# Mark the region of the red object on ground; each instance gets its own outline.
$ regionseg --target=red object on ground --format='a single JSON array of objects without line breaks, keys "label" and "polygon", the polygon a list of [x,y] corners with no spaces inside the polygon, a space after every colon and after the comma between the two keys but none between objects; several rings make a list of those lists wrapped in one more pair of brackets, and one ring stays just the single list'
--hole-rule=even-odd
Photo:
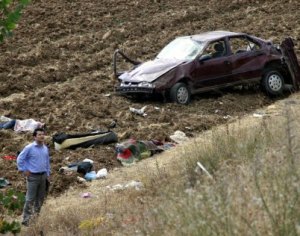
[{"label": "red object on ground", "polygon": [[12,155],[8,155],[1,157],[6,160],[15,160],[18,158],[16,156]]}]

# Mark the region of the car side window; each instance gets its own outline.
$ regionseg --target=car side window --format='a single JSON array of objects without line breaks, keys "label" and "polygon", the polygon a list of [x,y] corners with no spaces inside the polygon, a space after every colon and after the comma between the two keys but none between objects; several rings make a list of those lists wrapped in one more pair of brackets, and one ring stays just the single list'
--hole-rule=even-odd
[{"label": "car side window", "polygon": [[250,51],[255,51],[260,49],[260,45],[257,43],[245,37],[231,37],[233,38],[229,38],[229,42],[231,50],[231,51],[233,54],[237,54]]},{"label": "car side window", "polygon": [[218,41],[212,42],[207,46],[202,55],[208,55],[212,58],[216,58],[224,56],[227,54],[226,45],[224,40],[220,40]]}]

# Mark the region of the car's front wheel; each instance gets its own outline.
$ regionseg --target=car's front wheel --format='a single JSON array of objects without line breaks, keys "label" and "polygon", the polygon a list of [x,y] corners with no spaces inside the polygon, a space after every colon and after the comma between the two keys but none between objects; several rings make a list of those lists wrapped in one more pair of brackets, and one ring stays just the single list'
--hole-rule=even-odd
[{"label": "car's front wheel", "polygon": [[176,102],[176,103],[185,105],[189,103],[190,101],[191,94],[189,89],[185,83],[177,83],[171,88],[170,93],[170,98],[172,102]]},{"label": "car's front wheel", "polygon": [[262,85],[267,94],[273,96],[281,95],[283,91],[284,87],[284,80],[281,74],[276,69],[270,68],[266,70],[263,76]]}]

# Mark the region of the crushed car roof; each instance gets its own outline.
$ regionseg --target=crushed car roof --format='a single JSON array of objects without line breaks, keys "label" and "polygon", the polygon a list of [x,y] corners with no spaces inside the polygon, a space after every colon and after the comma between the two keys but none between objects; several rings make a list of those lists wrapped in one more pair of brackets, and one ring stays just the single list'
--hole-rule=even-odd
[{"label": "crushed car roof", "polygon": [[[189,37],[196,41],[209,41],[216,40],[220,38],[228,36],[232,36],[245,35],[244,33],[239,33],[227,31],[209,31],[211,32],[207,32],[195,35],[187,36],[183,36],[183,38],[185,37]],[[179,38],[181,38],[180,36]]]}]

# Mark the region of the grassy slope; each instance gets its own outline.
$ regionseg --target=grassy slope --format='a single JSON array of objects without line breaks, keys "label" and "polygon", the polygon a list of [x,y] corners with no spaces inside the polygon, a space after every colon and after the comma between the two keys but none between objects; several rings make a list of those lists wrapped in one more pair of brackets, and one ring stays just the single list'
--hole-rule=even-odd
[{"label": "grassy slope", "polygon": [[[48,235],[189,235],[248,235],[299,235],[300,206],[299,191],[299,155],[300,127],[297,118],[299,114],[299,93],[287,99],[280,101],[264,109],[264,118],[247,117],[229,125],[216,128],[211,131],[204,133],[198,138],[154,158],[145,160],[134,166],[113,171],[109,174],[108,179],[91,182],[89,189],[71,191],[57,199],[49,199],[36,225],[24,233],[36,233],[42,231]],[[106,187],[130,182],[132,180],[142,181],[144,187],[139,190],[132,188],[116,191],[112,191]],[[213,177],[212,179],[197,167],[197,161],[201,162]],[[84,192],[90,192],[93,196],[89,199],[81,199],[80,194]]]}]

